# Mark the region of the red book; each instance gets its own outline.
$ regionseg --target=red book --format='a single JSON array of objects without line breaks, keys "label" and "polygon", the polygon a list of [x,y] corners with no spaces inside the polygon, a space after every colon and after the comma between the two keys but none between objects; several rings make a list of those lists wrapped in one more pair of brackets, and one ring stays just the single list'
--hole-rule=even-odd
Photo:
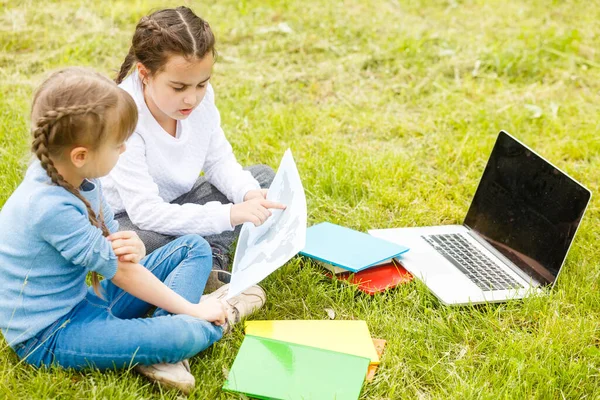
[{"label": "red book", "polygon": [[[413,277],[410,273],[399,264],[395,262],[389,263],[363,270],[356,273],[348,272],[339,273],[334,276],[339,280],[345,281],[357,286],[357,289],[371,295],[393,288],[400,284],[412,281]],[[328,271],[327,275],[332,277],[332,273]]]}]

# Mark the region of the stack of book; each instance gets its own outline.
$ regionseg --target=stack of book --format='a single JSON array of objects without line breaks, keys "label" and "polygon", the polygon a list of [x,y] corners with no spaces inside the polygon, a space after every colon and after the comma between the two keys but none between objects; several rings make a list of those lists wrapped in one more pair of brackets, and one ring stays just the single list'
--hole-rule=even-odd
[{"label": "stack of book", "polygon": [[315,262],[329,271],[331,276],[335,275],[337,279],[343,280],[355,285],[360,290],[371,295],[388,289],[412,280],[412,275],[401,266],[397,258],[410,249],[408,248],[355,230],[330,223],[324,222],[307,229],[306,245],[300,254],[315,260]]},{"label": "stack of book", "polygon": [[385,341],[378,339],[372,339],[365,321],[321,320],[290,320],[288,321],[247,321],[245,329],[246,335],[223,387],[224,390],[264,399],[341,399],[354,400],[359,398],[364,381],[373,375],[375,369],[379,363]]}]

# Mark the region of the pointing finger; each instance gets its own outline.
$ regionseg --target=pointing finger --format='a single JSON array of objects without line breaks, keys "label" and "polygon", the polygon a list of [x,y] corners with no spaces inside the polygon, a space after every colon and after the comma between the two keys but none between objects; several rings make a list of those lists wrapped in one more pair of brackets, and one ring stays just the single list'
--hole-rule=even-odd
[{"label": "pointing finger", "polygon": [[263,207],[273,209],[286,209],[286,205],[280,203],[267,200],[265,200],[260,203]]}]

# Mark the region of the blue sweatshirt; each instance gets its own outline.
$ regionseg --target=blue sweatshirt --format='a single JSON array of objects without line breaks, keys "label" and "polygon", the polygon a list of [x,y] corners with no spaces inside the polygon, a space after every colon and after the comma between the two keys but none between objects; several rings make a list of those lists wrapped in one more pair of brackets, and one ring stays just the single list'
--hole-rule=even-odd
[{"label": "blue sweatshirt", "polygon": [[[66,314],[85,298],[87,287],[85,280],[88,272],[96,271],[108,279],[113,278],[117,270],[117,259],[111,246],[98,228],[91,225],[85,204],[65,189],[52,183],[37,160],[28,169],[23,181],[7,201],[0,212],[0,329],[9,345],[13,348],[18,344],[26,341]],[[101,201],[106,225],[111,232],[116,232],[118,227],[112,211],[102,197],[99,180],[85,181],[80,188],[80,192],[90,202],[97,215]]]}]

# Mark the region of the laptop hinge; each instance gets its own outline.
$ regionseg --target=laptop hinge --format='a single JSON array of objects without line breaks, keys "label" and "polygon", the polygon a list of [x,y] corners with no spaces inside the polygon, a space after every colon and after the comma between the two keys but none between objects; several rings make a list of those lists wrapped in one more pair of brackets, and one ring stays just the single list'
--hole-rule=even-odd
[{"label": "laptop hinge", "polygon": [[466,225],[463,225],[467,230],[470,236],[474,238],[478,242],[488,250],[515,273],[527,282],[536,287],[542,286],[539,281],[534,278],[525,272],[505,256],[493,246],[490,244],[475,231],[470,228]]}]

